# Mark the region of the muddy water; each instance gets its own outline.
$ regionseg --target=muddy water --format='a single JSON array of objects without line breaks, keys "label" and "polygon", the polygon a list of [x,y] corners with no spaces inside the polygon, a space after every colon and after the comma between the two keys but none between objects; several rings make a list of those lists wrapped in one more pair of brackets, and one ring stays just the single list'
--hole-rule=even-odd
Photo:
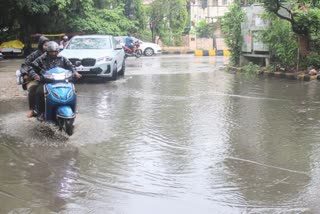
[{"label": "muddy water", "polygon": [[214,58],[186,56],[164,56],[150,58],[128,59],[126,78],[104,84],[78,84],[79,98],[78,103],[79,113],[76,120],[75,134],[70,138],[60,133],[51,124],[40,124],[34,120],[25,118],[26,100],[0,101],[0,213],[117,213],[121,214],[178,213],[319,213],[320,160],[319,131],[320,119],[319,82],[300,82],[258,78],[227,73],[217,69],[226,62],[224,58]]}]

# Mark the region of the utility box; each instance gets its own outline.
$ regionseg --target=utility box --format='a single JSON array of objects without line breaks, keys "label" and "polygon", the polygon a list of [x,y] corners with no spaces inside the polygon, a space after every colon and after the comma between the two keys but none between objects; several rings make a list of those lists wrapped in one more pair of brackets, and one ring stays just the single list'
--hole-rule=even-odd
[{"label": "utility box", "polygon": [[267,45],[260,41],[259,36],[259,31],[267,29],[270,24],[270,22],[262,19],[262,16],[265,11],[263,5],[259,4],[254,4],[252,5],[241,7],[245,14],[245,19],[243,23],[241,23],[241,31],[243,39],[241,62],[241,64],[251,61],[266,65],[269,64],[269,49]]},{"label": "utility box", "polygon": [[269,22],[262,19],[262,17],[261,17],[265,10],[264,11],[263,5],[259,5],[255,4],[253,5],[247,6],[242,8],[245,14],[246,14],[245,19],[245,20],[241,25],[241,30],[244,41],[242,48],[243,53],[244,52],[250,53],[261,52],[268,52],[269,50],[267,46],[259,40],[259,36],[258,35],[259,31],[264,30],[268,27],[269,27],[270,23]]}]

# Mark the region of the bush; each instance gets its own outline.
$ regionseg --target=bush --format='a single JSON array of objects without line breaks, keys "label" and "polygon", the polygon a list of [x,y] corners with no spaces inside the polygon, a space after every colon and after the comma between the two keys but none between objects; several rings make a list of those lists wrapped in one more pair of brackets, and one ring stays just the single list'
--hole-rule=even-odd
[{"label": "bush", "polygon": [[308,67],[313,66],[317,68],[320,68],[320,55],[317,53],[313,52],[309,54],[308,55],[306,58],[305,63],[307,64],[303,64],[304,67]]},{"label": "bush", "polygon": [[257,74],[257,72],[261,70],[261,67],[258,65],[254,64],[251,62],[246,65],[242,67],[242,71],[247,74]]}]

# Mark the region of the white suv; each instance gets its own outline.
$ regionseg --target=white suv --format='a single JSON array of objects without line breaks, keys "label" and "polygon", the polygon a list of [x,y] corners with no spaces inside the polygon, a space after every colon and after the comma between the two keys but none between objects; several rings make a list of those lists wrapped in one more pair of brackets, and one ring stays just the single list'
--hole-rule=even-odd
[{"label": "white suv", "polygon": [[69,59],[74,65],[78,64],[76,70],[84,77],[95,77],[99,78],[116,80],[119,75],[124,75],[125,69],[125,55],[124,51],[122,47],[114,37],[109,35],[83,35],[79,36],[74,36],[69,42],[65,49],[64,49],[58,54]]},{"label": "white suv", "polygon": [[[142,53],[146,56],[151,56],[155,54],[160,54],[161,52],[161,48],[158,44],[146,42],[144,42],[134,37],[132,37],[134,41],[136,41],[138,40],[140,44],[140,47],[139,47],[142,51]],[[124,45],[125,43],[125,39],[128,37],[126,36],[116,36],[115,39],[119,41],[121,45]]]}]

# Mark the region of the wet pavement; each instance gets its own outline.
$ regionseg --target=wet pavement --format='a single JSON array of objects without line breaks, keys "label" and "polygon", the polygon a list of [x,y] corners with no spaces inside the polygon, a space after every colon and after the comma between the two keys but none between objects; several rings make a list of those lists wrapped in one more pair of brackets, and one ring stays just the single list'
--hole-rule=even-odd
[{"label": "wet pavement", "polygon": [[183,56],[161,56],[137,59],[128,58],[125,78],[103,84],[77,84],[79,113],[76,119],[74,136],[68,137],[49,124],[40,124],[37,120],[25,118],[27,103],[25,99],[0,101],[0,213],[68,213],[165,214],[260,213],[320,213],[320,167],[319,125],[320,121],[319,83],[260,78],[252,76],[228,73],[218,69],[228,60],[221,57],[197,57],[187,55]]}]

